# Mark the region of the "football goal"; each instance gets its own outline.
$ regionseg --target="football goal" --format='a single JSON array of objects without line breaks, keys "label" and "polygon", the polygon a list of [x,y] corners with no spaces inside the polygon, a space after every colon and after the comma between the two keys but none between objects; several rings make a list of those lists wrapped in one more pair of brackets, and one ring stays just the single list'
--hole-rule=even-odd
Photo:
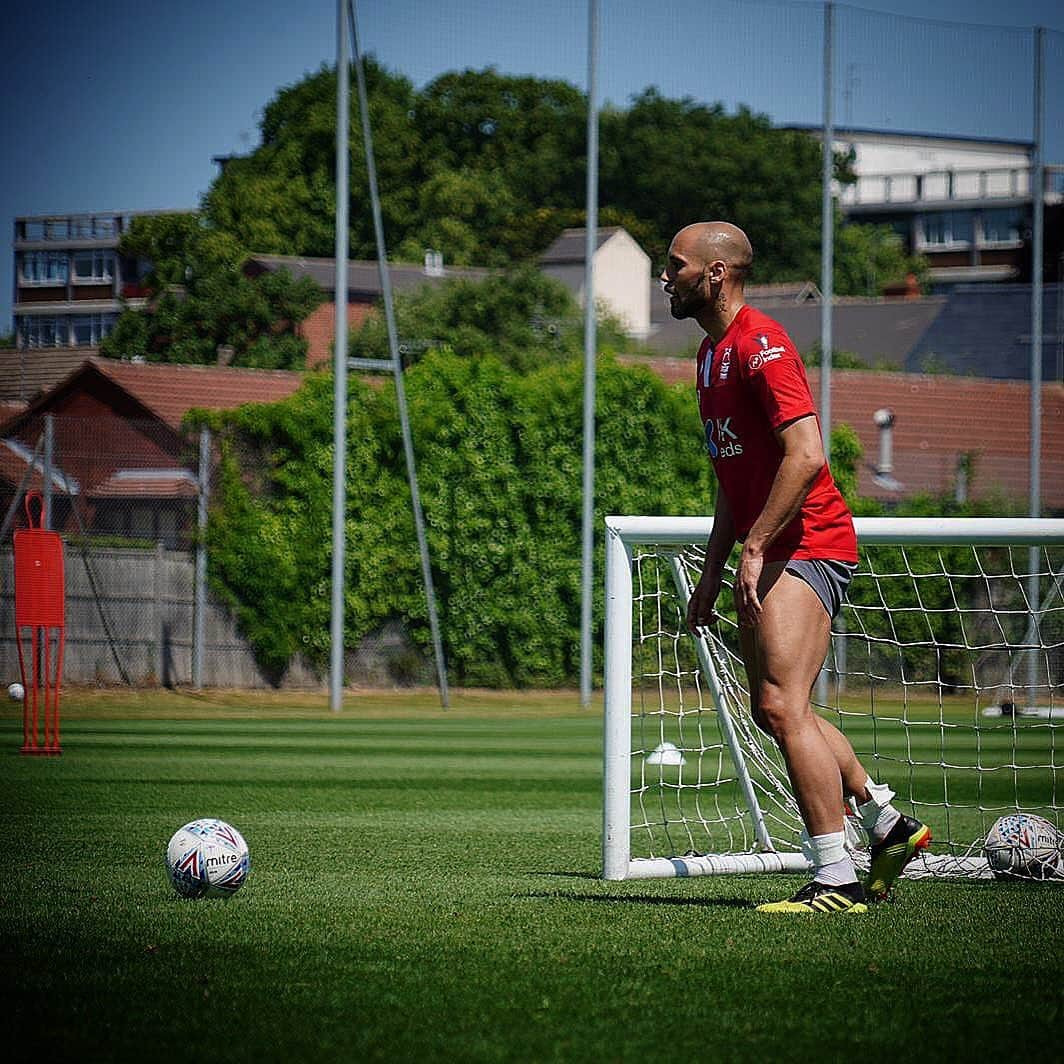
[{"label": "football goal", "polygon": [[[857,518],[861,558],[844,611],[835,619],[830,651],[812,695],[815,707],[847,735],[872,778],[894,789],[898,808],[932,825],[932,851],[910,863],[906,875],[990,876],[982,844],[996,818],[1015,811],[1032,812],[1064,828],[1064,521],[1026,519]],[[751,719],[730,585],[721,592],[717,624],[698,639],[685,629],[686,603],[700,572],[712,518],[607,517],[603,875],[609,880],[762,871],[807,871],[811,866],[802,851],[800,818],[779,750]],[[867,869],[867,844],[855,817],[849,816],[846,835],[858,866]]]}]

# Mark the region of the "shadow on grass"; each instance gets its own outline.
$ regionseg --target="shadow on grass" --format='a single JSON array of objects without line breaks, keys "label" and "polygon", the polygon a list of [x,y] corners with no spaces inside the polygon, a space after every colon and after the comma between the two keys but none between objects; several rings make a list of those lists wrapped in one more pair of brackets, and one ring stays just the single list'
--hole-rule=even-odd
[{"label": "shadow on grass", "polygon": [[737,898],[697,897],[681,897],[638,894],[618,894],[614,895],[582,893],[571,891],[545,891],[513,894],[513,897],[544,901],[587,902],[623,905],[654,905],[751,909],[755,907],[755,903],[747,899]]}]

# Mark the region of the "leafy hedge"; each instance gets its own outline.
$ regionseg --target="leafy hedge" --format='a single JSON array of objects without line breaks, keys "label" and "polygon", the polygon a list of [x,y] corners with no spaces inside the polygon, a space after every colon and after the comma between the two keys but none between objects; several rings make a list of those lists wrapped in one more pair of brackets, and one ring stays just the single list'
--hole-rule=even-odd
[{"label": "leafy hedge", "polygon": [[[492,357],[469,358],[435,352],[407,371],[405,380],[449,675],[460,686],[549,686],[573,683],[579,672],[583,367],[578,359],[521,374]],[[263,666],[279,675],[298,651],[318,664],[327,661],[330,594],[332,455],[332,378],[312,374],[298,393],[281,403],[212,416],[221,443],[222,461],[208,533],[211,583],[231,603]],[[397,618],[422,648],[430,641],[393,385],[374,386],[353,378],[350,392],[347,491],[346,645],[350,646]],[[597,372],[595,528],[606,513],[705,513],[711,504],[711,477],[690,389],[669,388],[648,370],[601,358]],[[594,609],[595,645],[602,644],[602,535],[598,535]]]},{"label": "leafy hedge", "polygon": [[[467,357],[432,351],[404,374],[450,680],[463,686],[554,686],[574,683],[579,674],[581,565],[583,366],[576,358],[523,373],[492,356]],[[212,587],[233,607],[264,668],[280,677],[296,653],[323,667],[329,652],[332,461],[332,377],[312,373],[297,394],[279,403],[210,415],[223,455],[208,528]],[[431,644],[393,385],[350,381],[347,481],[346,645],[351,647],[396,619],[424,652]],[[713,486],[691,389],[667,386],[649,370],[603,356],[597,369],[595,529],[606,513],[693,514],[711,510]],[[877,585],[858,581],[850,593],[853,604],[874,607],[861,615],[872,642],[868,667],[885,681],[943,679],[955,685],[973,681],[973,668],[998,669],[998,662],[973,662],[960,612],[985,605],[986,586],[969,547],[878,548],[863,552],[876,571],[915,575]],[[839,425],[831,436],[834,477],[857,514],[883,513],[883,507],[855,495],[862,447],[852,429]],[[945,499],[916,498],[892,511],[900,515],[1007,513],[1010,508],[998,499],[961,507]],[[602,646],[602,532],[598,532],[593,615],[595,653]],[[902,652],[880,641],[894,638],[907,645]],[[952,583],[943,573],[972,575]]]}]

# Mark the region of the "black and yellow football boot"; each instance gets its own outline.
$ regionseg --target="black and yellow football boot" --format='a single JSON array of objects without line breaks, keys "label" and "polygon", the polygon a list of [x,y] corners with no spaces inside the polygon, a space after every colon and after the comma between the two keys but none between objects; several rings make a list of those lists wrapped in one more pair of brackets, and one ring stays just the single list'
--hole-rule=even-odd
[{"label": "black and yellow football boot", "polygon": [[930,828],[916,819],[901,815],[899,821],[883,839],[870,847],[871,860],[867,890],[871,899],[877,901],[886,899],[893,884],[908,863],[921,851],[930,845],[932,834]]},{"label": "black and yellow football boot", "polygon": [[820,883],[814,880],[803,887],[787,900],[759,905],[756,911],[768,913],[813,914],[858,913],[867,913],[864,888],[858,883],[833,886]]}]

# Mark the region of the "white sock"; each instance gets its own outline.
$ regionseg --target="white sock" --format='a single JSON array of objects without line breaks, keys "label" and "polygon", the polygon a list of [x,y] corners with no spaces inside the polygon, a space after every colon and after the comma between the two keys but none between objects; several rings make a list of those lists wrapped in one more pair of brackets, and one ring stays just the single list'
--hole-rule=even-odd
[{"label": "white sock", "polygon": [[900,818],[900,812],[890,803],[895,794],[886,784],[875,784],[869,777],[864,784],[871,797],[868,801],[857,806],[857,812],[863,826],[868,833],[870,840],[874,843],[881,841],[892,829]]},{"label": "white sock", "polygon": [[836,886],[857,882],[856,870],[851,859],[845,848],[845,832],[839,832],[809,837],[809,845],[814,865],[814,879],[825,885]]}]

